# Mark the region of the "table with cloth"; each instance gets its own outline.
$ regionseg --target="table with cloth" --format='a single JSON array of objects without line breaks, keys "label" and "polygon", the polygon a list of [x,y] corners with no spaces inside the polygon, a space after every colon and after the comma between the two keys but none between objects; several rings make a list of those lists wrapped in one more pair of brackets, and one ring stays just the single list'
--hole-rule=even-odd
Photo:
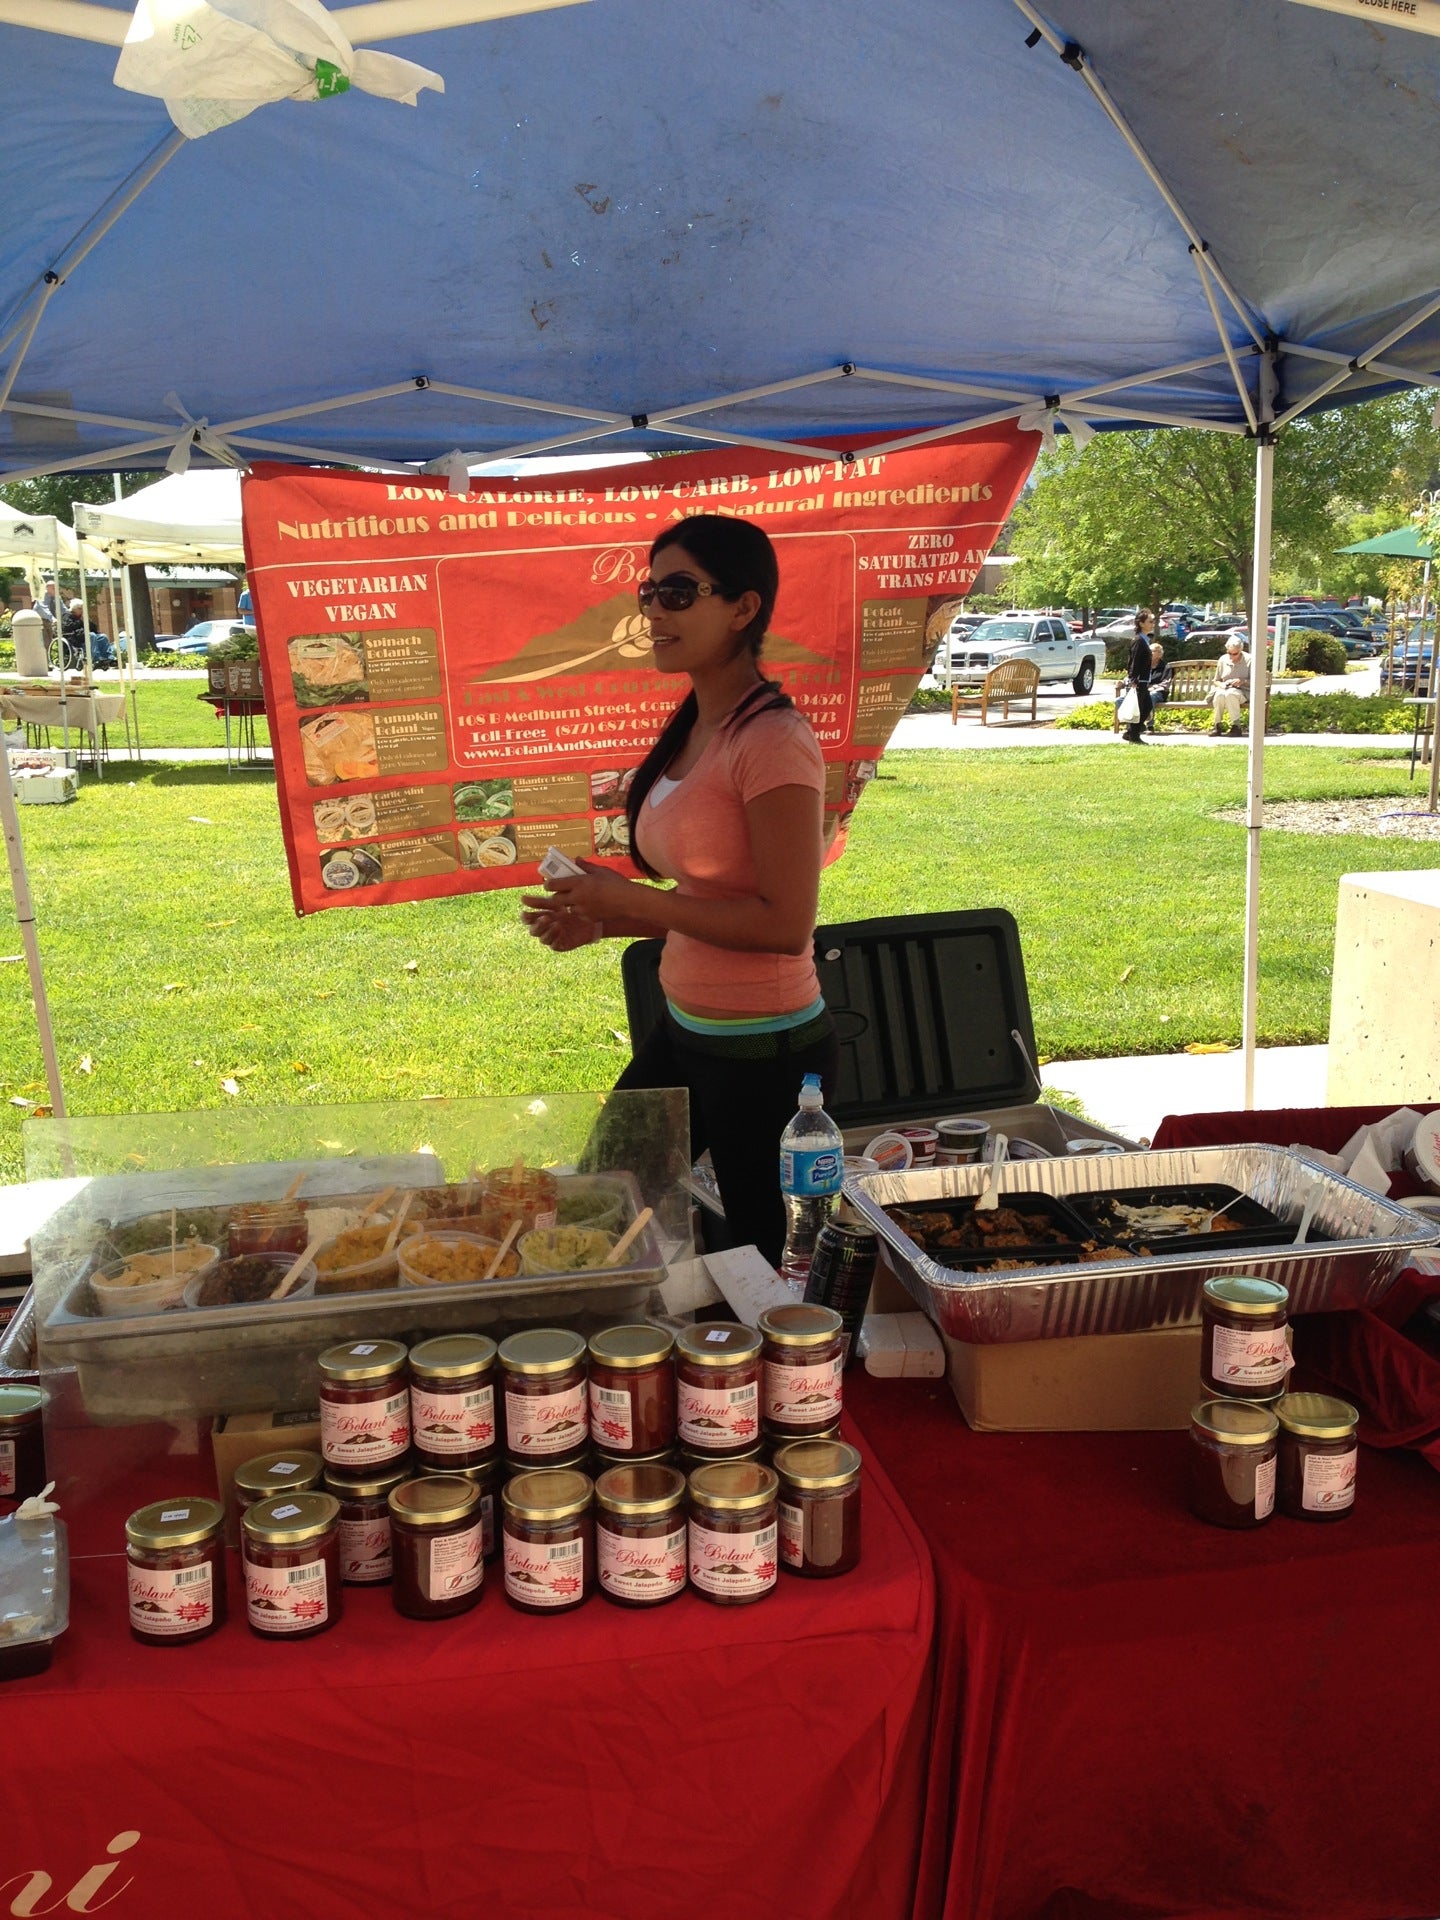
[{"label": "table with cloth", "polygon": [[[1436,1836],[1440,1670],[1433,1647],[1440,1574],[1440,1479],[1427,1461],[1362,1423],[1362,1436],[1388,1444],[1362,1450],[1356,1511],[1338,1526],[1276,1520],[1252,1532],[1226,1532],[1193,1520],[1186,1508],[1187,1435],[1183,1433],[976,1434],[965,1427],[946,1384],[850,1377],[846,1404],[870,1457],[888,1472],[933,1552],[938,1588],[935,1719],[918,1912],[926,1920],[1392,1920],[1440,1915],[1440,1840]],[[1164,1123],[1156,1147],[1266,1140],[1334,1149],[1392,1108],[1206,1116]],[[1405,1344],[1381,1316],[1319,1315],[1295,1323],[1306,1384],[1359,1393],[1376,1327]],[[1433,1285],[1409,1274],[1397,1284],[1391,1318],[1402,1320]],[[1417,1415],[1440,1433],[1440,1361]]]},{"label": "table with cloth", "polygon": [[66,1911],[66,1894],[92,1866],[120,1863],[93,1899],[114,1920],[253,1920],[264,1914],[318,1920],[577,1920],[689,1920],[723,1911],[750,1920],[911,1920],[930,1717],[933,1591],[928,1554],[882,1472],[867,1481],[862,1566],[840,1581],[808,1581],[781,1573],[778,1591],[759,1606],[719,1608],[691,1592],[653,1612],[618,1608],[598,1597],[566,1617],[524,1616],[507,1605],[493,1565],[478,1609],[445,1623],[397,1618],[387,1589],[347,1589],[340,1624],[307,1642],[260,1641],[245,1625],[237,1555],[230,1558],[230,1623],[194,1647],[142,1648],[127,1633],[123,1556],[76,1558],[70,1626],[49,1673],[0,1688],[6,1760],[0,1803],[0,1914]]},{"label": "table with cloth", "polygon": [[0,689],[0,721],[18,722],[37,731],[63,730],[67,723],[71,731],[88,737],[98,762],[108,724],[125,719],[126,705],[123,692],[111,695],[80,688],[68,693],[63,703],[57,689],[38,691],[16,687]]}]

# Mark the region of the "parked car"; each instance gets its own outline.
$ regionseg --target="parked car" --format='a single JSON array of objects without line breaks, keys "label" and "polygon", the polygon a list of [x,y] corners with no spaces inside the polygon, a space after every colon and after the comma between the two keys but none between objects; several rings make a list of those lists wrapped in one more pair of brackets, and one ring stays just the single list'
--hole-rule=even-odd
[{"label": "parked car", "polygon": [[950,675],[956,685],[979,685],[991,668],[1014,659],[1032,660],[1039,669],[1042,684],[1068,681],[1076,695],[1088,695],[1105,664],[1105,647],[1098,635],[1076,636],[1059,616],[1020,614],[988,619],[964,642],[951,646]]},{"label": "parked car", "polygon": [[1432,673],[1435,644],[1433,632],[1421,638],[1412,627],[1407,633],[1393,642],[1384,665],[1382,685],[1409,693],[1430,692],[1432,685]]},{"label": "parked car", "polygon": [[242,636],[254,630],[247,627],[239,617],[223,619],[209,619],[194,623],[181,637],[157,636],[155,650],[171,654],[204,655],[210,646],[237,634]]},{"label": "parked car", "polygon": [[1342,613],[1316,610],[1309,606],[1281,605],[1269,608],[1271,618],[1282,612],[1288,614],[1291,631],[1308,629],[1327,633],[1341,640],[1349,656],[1366,657],[1379,651],[1379,644],[1375,634],[1361,623],[1348,620]]}]

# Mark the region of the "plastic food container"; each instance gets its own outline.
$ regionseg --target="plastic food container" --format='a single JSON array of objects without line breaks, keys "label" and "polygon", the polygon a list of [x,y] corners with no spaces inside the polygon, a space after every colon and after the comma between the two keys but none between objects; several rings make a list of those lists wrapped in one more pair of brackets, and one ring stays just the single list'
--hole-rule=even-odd
[{"label": "plastic food container", "polygon": [[591,1271],[602,1267],[619,1238],[613,1233],[585,1227],[552,1227],[535,1229],[521,1236],[518,1242],[522,1272],[529,1275]]},{"label": "plastic food container", "polygon": [[[448,1285],[472,1285],[485,1279],[499,1249],[499,1242],[471,1234],[446,1232],[418,1234],[401,1243],[398,1255],[400,1281],[403,1286],[426,1288]],[[512,1245],[501,1264],[497,1278],[508,1278],[520,1270],[519,1259]]]},{"label": "plastic food container", "polygon": [[30,1521],[15,1515],[0,1519],[0,1681],[38,1675],[50,1666],[54,1642],[68,1626],[69,1587],[67,1542],[64,1525],[51,1513]]},{"label": "plastic food container", "polygon": [[[399,1280],[398,1239],[406,1236],[407,1226],[402,1226],[396,1245],[387,1252],[380,1250],[370,1257],[353,1260],[348,1264],[326,1266],[326,1258],[333,1258],[337,1243],[345,1239],[345,1234],[337,1235],[317,1249],[315,1257],[316,1281],[315,1291],[320,1295],[378,1290],[396,1286]],[[375,1244],[382,1248],[392,1223],[382,1222],[372,1228],[369,1222],[364,1228],[347,1229],[349,1233],[377,1233],[379,1237]],[[419,1225],[407,1229],[412,1236],[420,1231]]]},{"label": "plastic food container", "polygon": [[557,1199],[557,1227],[589,1228],[618,1235],[627,1211],[627,1195],[612,1184],[604,1181],[574,1180],[561,1185]]},{"label": "plastic food container", "polygon": [[[197,1275],[185,1287],[183,1297],[185,1307],[197,1310],[219,1310],[223,1308],[254,1305],[257,1299],[270,1299],[286,1274],[294,1264],[295,1254],[271,1254],[240,1255],[235,1262],[217,1262]],[[207,1284],[218,1269],[243,1262],[247,1270],[256,1262],[262,1262],[274,1270],[274,1281],[268,1293],[251,1298],[216,1301],[206,1301],[201,1298]],[[285,1296],[287,1300],[312,1296],[317,1282],[313,1261],[303,1268]]]},{"label": "plastic food container", "polygon": [[[171,1247],[154,1248],[107,1263],[91,1275],[91,1290],[100,1312],[108,1317],[158,1312],[180,1304],[190,1282],[204,1277],[220,1258],[217,1246],[181,1243],[174,1251],[174,1268],[171,1272]],[[133,1284],[118,1282],[122,1273],[152,1270],[155,1278]]]}]

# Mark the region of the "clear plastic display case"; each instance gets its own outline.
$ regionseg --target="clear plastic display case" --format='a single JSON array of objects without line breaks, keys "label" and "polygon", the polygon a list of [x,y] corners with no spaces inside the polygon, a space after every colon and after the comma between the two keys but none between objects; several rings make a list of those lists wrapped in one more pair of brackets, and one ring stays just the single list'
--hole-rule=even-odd
[{"label": "clear plastic display case", "polygon": [[44,1391],[47,1462],[68,1518],[158,1472],[179,1492],[203,1487],[210,1426],[223,1415],[300,1412],[317,1405],[317,1354],[334,1343],[383,1336],[410,1344],[435,1333],[480,1330],[497,1338],[524,1325],[561,1324],[586,1333],[651,1310],[669,1262],[691,1256],[688,1102],[682,1090],[516,1096],[36,1121],[25,1128],[29,1178],[78,1178],[84,1185],[33,1239],[37,1358]]}]

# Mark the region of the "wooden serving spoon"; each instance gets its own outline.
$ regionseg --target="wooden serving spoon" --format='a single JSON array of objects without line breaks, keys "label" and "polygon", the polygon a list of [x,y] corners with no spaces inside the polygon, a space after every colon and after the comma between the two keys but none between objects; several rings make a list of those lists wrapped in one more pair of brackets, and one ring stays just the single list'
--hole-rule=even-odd
[{"label": "wooden serving spoon", "polygon": [[522,1223],[522,1218],[517,1216],[511,1223],[497,1250],[494,1258],[483,1279],[488,1281],[496,1276],[505,1256],[519,1233]]},{"label": "wooden serving spoon", "polygon": [[646,1206],[640,1213],[621,1237],[602,1263],[606,1268],[619,1265],[623,1256],[647,1226],[653,1217],[653,1207]]}]

